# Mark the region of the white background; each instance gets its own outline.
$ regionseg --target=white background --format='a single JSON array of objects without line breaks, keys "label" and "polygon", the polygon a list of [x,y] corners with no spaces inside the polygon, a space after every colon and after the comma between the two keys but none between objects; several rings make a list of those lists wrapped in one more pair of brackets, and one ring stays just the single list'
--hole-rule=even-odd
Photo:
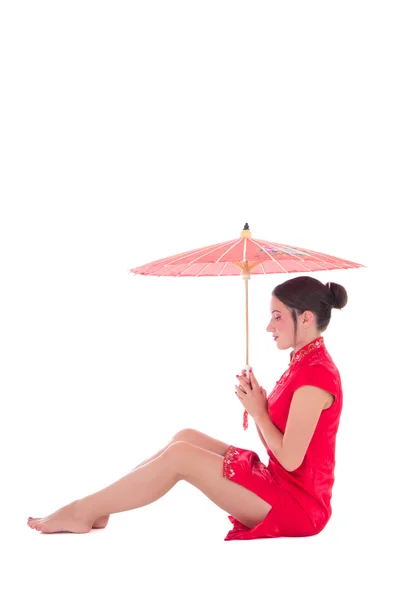
[{"label": "white background", "polygon": [[[399,198],[399,24],[396,2],[125,2],[2,2],[0,12],[1,122],[0,238],[1,284],[2,529],[4,598],[80,598],[227,597],[334,598],[368,591],[396,598],[391,542],[397,543],[398,508],[392,488],[398,476],[397,422],[398,280],[395,246],[399,220],[393,214]],[[323,338],[342,375],[344,406],[338,438],[332,521],[318,537],[230,542],[223,541],[231,526],[226,514],[197,490],[182,481],[158,502],[135,511],[112,515],[107,529],[84,535],[43,535],[26,527],[27,516],[44,517],[64,504],[106,486],[165,445],[177,430],[191,426],[224,441],[265,453],[252,421],[246,433],[242,428],[243,407],[234,394],[235,375],[245,364],[244,284],[240,277],[179,279],[132,276],[129,269],[160,258],[238,237],[247,221],[254,237],[319,251],[367,265],[366,269],[314,273],[322,282],[337,281],[346,287],[350,301],[343,311],[335,311]],[[266,330],[272,288],[289,276],[253,276],[249,284],[250,362],[261,384],[270,391],[288,365],[289,351],[279,352]]]}]

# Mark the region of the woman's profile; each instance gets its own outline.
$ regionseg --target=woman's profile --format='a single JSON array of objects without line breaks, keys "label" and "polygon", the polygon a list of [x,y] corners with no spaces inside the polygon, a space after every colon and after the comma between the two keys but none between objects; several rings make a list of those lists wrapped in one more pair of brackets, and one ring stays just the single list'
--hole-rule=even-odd
[{"label": "woman's profile", "polygon": [[267,464],[261,461],[257,453],[220,441],[194,429],[182,429],[160,451],[140,464],[132,471],[106,488],[70,503],[45,518],[28,518],[28,526],[44,533],[60,532],[85,533],[94,528],[106,528],[110,514],[136,509],[154,502],[171,490],[179,481],[184,480],[196,487],[227,513],[233,526],[224,540],[308,536],[317,534],[325,527],[331,516],[331,499],[334,480],[336,438],[342,409],[342,390],[340,374],[327,350],[322,334],[329,325],[332,308],[342,309],[348,303],[345,287],[335,283],[324,284],[317,279],[307,276],[299,276],[280,284],[272,290],[268,330],[280,350],[292,349],[289,366],[268,395],[260,385],[254,373],[237,375],[235,393],[245,409],[253,419],[268,456]]}]

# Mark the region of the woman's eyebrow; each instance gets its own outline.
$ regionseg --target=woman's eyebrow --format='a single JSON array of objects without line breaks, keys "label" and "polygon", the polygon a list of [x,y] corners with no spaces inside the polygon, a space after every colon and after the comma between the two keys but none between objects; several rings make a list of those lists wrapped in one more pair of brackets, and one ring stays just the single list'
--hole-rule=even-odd
[{"label": "woman's eyebrow", "polygon": [[281,313],[281,311],[280,311],[276,309],[272,311],[271,314],[275,313],[273,312],[277,312]]}]

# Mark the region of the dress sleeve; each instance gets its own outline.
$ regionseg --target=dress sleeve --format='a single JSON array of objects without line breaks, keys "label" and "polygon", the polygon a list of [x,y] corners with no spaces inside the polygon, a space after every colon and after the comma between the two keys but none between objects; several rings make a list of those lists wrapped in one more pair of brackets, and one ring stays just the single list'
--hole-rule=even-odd
[{"label": "dress sleeve", "polygon": [[318,387],[333,394],[336,401],[338,388],[335,374],[323,365],[309,365],[299,371],[293,383],[293,393],[302,386],[308,385]]}]

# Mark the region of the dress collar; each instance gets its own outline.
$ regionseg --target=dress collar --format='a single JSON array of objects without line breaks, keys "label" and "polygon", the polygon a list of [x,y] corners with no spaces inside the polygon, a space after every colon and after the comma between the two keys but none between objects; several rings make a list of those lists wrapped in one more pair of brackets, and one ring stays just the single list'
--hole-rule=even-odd
[{"label": "dress collar", "polygon": [[325,346],[323,336],[320,336],[312,341],[301,348],[300,348],[295,354],[293,350],[290,354],[290,366],[296,363],[302,359],[304,355],[308,355],[311,352],[315,350]]}]

